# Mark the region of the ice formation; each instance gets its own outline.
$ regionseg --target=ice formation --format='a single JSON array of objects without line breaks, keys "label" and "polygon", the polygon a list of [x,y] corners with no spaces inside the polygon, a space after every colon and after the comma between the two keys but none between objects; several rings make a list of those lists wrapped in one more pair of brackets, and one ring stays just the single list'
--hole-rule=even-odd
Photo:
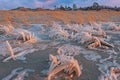
[{"label": "ice formation", "polygon": [[77,42],[83,44],[87,42],[87,44],[90,44],[85,46],[89,47],[87,48],[92,48],[101,47],[101,44],[103,48],[104,46],[113,47],[113,45],[109,44],[106,40],[105,42],[105,37],[107,37],[106,33],[102,28],[101,26],[103,25],[96,23],[91,24],[93,25],[83,25],[85,26],[75,24],[71,25],[65,25],[63,26],[59,24],[54,22],[53,26],[49,28],[51,29],[47,32],[49,32],[48,34],[51,39],[53,40],[68,41],[66,42],[71,41],[79,41]]},{"label": "ice formation", "polygon": [[[80,76],[81,74],[81,66],[79,67],[78,61],[73,57],[81,53],[85,59],[97,63],[98,68],[101,73],[101,75],[98,80],[120,80],[120,74],[119,63],[117,62],[118,56],[119,54],[114,50],[116,50],[120,51],[119,47],[120,45],[119,44],[120,42],[118,38],[115,38],[115,41],[111,41],[114,37],[111,32],[111,31],[115,33],[119,33],[120,29],[120,26],[115,24],[116,23],[101,23],[83,24],[85,25],[77,24],[67,24],[67,25],[54,22],[52,26],[48,27],[36,24],[31,24],[31,27],[28,28],[25,26],[21,28],[16,28],[11,25],[0,25],[0,56],[3,56],[2,62],[6,62],[10,60],[10,59],[17,60],[26,60],[25,55],[32,53],[39,50],[44,50],[48,48],[55,48],[55,50],[57,46],[57,52],[58,54],[56,56],[50,55],[51,64],[48,73],[48,80],[50,80],[55,76],[60,72],[62,71],[66,74],[72,77],[73,77],[73,73],[75,70],[75,76]],[[4,80],[15,79],[15,80],[24,79],[24,76],[25,78],[27,72],[23,70],[21,72],[17,72],[20,70],[16,69],[18,70],[13,70],[13,72],[7,77],[2,79]],[[99,52],[101,50],[105,54],[107,54],[107,57],[103,58]],[[118,68],[112,68],[110,67],[115,67],[114,66]],[[113,44],[111,43],[114,42]]]},{"label": "ice formation", "polygon": [[8,35],[12,35],[10,36],[12,37],[16,40],[22,40],[24,42],[29,42],[34,43],[36,41],[36,37],[33,35],[35,34],[27,30],[21,29],[15,29],[14,31],[8,34]]},{"label": "ice formation", "polygon": [[56,74],[60,73],[62,71],[66,74],[72,76],[70,77],[71,79],[76,76],[79,77],[80,76],[82,72],[81,73],[81,69],[78,63],[78,61],[71,56],[67,56],[63,54],[61,54],[54,56],[50,54],[50,58],[51,62],[50,67],[48,71],[48,80],[52,80],[52,78],[54,78]]},{"label": "ice formation", "polygon": [[5,34],[15,29],[14,28],[11,24],[6,24],[8,25],[0,25],[0,35],[3,34]]},{"label": "ice formation", "polygon": [[13,60],[15,60],[15,56],[12,48],[9,42],[7,40],[6,43],[11,56]]},{"label": "ice formation", "polygon": [[80,49],[80,47],[67,44],[65,45],[63,45],[58,48],[57,52],[58,54],[62,54],[70,56],[75,56],[80,54],[81,47]]},{"label": "ice formation", "polygon": [[112,67],[111,68],[107,73],[104,73],[104,75],[101,75],[98,80],[120,80],[120,68],[116,68]]},{"label": "ice formation", "polygon": [[49,33],[49,38],[55,40],[64,40],[68,37],[68,33],[61,27],[62,26],[56,23],[53,23],[53,26],[51,27],[50,28],[48,35]]},{"label": "ice formation", "polygon": [[2,79],[3,80],[12,80],[10,79],[15,80],[25,80],[25,77],[28,76],[28,73],[33,72],[35,71],[32,69],[24,69],[21,67],[22,68],[17,68],[12,71],[9,75]]}]

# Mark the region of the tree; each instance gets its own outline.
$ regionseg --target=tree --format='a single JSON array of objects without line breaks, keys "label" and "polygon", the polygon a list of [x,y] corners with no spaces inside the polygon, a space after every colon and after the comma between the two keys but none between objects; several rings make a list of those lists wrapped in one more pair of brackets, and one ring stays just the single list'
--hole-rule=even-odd
[{"label": "tree", "polygon": [[93,7],[99,7],[99,4],[96,2],[94,2],[93,5]]},{"label": "tree", "polygon": [[65,10],[65,9],[61,4],[60,9],[61,10]]},{"label": "tree", "polygon": [[72,8],[70,7],[68,7],[68,10],[72,10]]},{"label": "tree", "polygon": [[73,4],[73,10],[77,10],[77,5],[75,4]]},{"label": "tree", "polygon": [[70,11],[68,10],[72,10],[72,8],[68,6],[65,6],[65,10]]},{"label": "tree", "polygon": [[55,11],[57,8],[56,4],[54,7]]},{"label": "tree", "polygon": [[94,2],[92,8],[94,10],[100,10],[100,7],[98,3],[96,2]]}]

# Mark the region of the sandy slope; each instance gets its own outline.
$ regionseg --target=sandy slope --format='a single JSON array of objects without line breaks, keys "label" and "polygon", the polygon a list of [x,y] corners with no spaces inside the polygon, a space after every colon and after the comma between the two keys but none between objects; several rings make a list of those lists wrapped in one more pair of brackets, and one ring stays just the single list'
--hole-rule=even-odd
[{"label": "sandy slope", "polygon": [[120,22],[120,12],[114,11],[100,10],[102,11],[0,11],[0,24],[5,24],[9,22],[11,22],[12,23],[20,26],[20,24],[26,24],[35,23],[33,24],[37,23],[40,23],[51,24],[52,21],[60,21],[66,23],[79,23],[92,22],[97,21],[108,22],[106,21]]}]

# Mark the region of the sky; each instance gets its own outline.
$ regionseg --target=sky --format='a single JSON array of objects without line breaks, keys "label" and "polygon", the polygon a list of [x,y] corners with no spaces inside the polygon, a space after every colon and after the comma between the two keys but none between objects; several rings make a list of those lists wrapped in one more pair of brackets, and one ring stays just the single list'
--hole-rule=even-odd
[{"label": "sky", "polygon": [[114,7],[115,6],[120,7],[120,0],[0,0],[0,10],[6,10],[13,9],[19,7],[23,7],[36,8],[40,7],[43,8],[50,8],[50,9],[54,8],[55,4],[57,6],[63,5],[72,6],[74,4],[75,4],[79,7],[84,7],[92,5],[94,2],[97,2],[101,5],[111,6]]}]

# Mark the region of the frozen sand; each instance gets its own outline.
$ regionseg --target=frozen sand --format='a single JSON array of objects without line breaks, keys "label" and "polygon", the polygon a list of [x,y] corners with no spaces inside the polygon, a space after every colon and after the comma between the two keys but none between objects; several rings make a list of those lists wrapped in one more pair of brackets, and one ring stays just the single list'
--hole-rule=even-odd
[{"label": "frozen sand", "polygon": [[[35,30],[29,27],[30,28],[25,28],[24,26],[24,29],[28,29],[30,31],[34,32],[35,36],[40,39],[39,40],[38,42],[31,44],[27,44],[29,45],[25,46],[26,44],[22,45],[25,47],[29,47],[28,48],[24,48],[19,51],[22,51],[36,48],[38,50],[36,51],[25,55],[26,60],[19,59],[15,61],[12,60],[12,59],[5,63],[1,62],[0,65],[0,79],[7,76],[12,70],[16,68],[23,67],[25,69],[32,69],[36,71],[31,73],[30,74],[25,80],[36,80],[40,79],[45,80],[43,79],[47,76],[46,75],[41,73],[41,71],[45,70],[49,68],[48,60],[49,54],[57,54],[57,48],[58,48],[65,45],[65,44],[70,46],[71,45],[80,49],[80,50],[79,54],[75,55],[75,57],[78,61],[83,67],[82,74],[77,80],[98,80],[98,79],[102,72],[100,72],[99,68],[105,72],[106,73],[110,68],[116,66],[114,67],[119,67],[120,62],[119,61],[120,58],[118,57],[120,56],[118,47],[120,47],[119,43],[118,45],[120,39],[117,34],[119,31],[112,33],[107,33],[112,37],[108,41],[114,44],[115,46],[115,48],[111,49],[111,48],[108,50],[94,50],[86,49],[84,45],[80,45],[75,41],[70,40],[72,39],[64,40],[62,37],[63,41],[57,39],[54,41],[49,39],[47,35],[43,33],[46,32],[43,28],[41,31],[41,26],[39,29],[39,27]],[[112,52],[113,49],[114,49],[116,53]],[[36,26],[35,24],[34,26]],[[68,50],[70,50],[69,48]],[[1,60],[3,60],[2,58]],[[40,30],[37,30],[38,29]],[[60,37],[61,39],[61,36]],[[116,54],[117,53],[119,54]]]}]

